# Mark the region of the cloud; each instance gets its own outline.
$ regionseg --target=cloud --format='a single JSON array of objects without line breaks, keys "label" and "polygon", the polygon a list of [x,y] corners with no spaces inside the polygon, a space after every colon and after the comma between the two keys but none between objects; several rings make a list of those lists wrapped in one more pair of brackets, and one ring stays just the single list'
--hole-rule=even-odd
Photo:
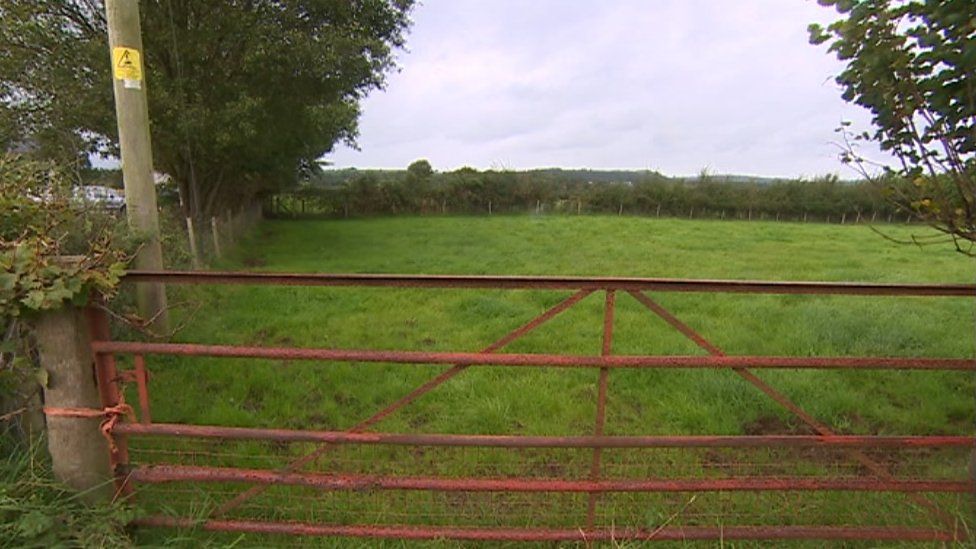
[{"label": "cloud", "polygon": [[403,167],[421,156],[443,171],[461,166],[526,168],[539,166],[651,168],[672,174],[691,174],[706,166],[717,172],[792,176],[844,171],[837,158],[834,129],[841,120],[853,120],[858,127],[868,128],[867,114],[841,100],[832,78],[842,67],[821,48],[807,44],[807,23],[828,21],[832,12],[811,2],[785,2],[781,0],[680,0],[583,2],[579,1],[429,1],[417,9],[407,52],[401,56],[402,71],[390,76],[387,91],[374,93],[365,101],[358,151],[342,148],[327,158],[339,166]]}]

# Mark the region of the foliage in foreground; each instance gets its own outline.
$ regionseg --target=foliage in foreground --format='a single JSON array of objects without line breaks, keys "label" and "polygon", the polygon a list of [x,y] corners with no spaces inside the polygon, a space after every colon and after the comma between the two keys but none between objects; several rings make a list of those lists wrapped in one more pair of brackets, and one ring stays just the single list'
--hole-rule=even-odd
[{"label": "foliage in foreground", "polygon": [[121,236],[117,232],[117,224],[109,215],[101,215],[72,198],[70,182],[57,167],[49,163],[32,161],[12,156],[0,157],[0,211],[4,212],[0,224],[0,317],[16,317],[28,311],[34,312],[59,308],[66,302],[87,298],[91,291],[107,296],[113,292],[125,267],[125,252],[117,245]]},{"label": "foliage in foreground", "polygon": [[107,213],[98,211],[73,198],[69,180],[59,168],[50,163],[33,161],[10,155],[0,158],[0,258],[0,415],[17,410],[23,412],[36,392],[35,370],[31,365],[32,355],[28,326],[22,321],[24,317],[44,311],[57,309],[68,303],[85,302],[90,295],[112,296],[126,264],[125,236],[119,232],[124,226]]},{"label": "foliage in foreground", "polygon": [[8,433],[0,433],[0,456],[4,456],[0,464],[0,546],[30,548],[75,547],[124,547],[132,546],[123,526],[134,517],[134,510],[120,504],[91,506],[81,501],[80,496],[55,480],[38,444],[30,445],[23,443]]},{"label": "foliage in foreground", "polygon": [[847,66],[835,79],[843,91],[843,98],[871,111],[874,131],[851,135],[846,126],[841,128],[850,145],[841,159],[859,165],[866,175],[865,162],[852,147],[859,140],[873,140],[899,160],[900,168],[886,168],[888,188],[893,201],[907,211],[911,211],[951,239],[959,250],[975,256],[976,228],[976,19],[972,0],[819,0],[821,4],[834,7],[842,17],[826,28],[810,25],[811,42],[818,44],[829,43],[829,49]]}]

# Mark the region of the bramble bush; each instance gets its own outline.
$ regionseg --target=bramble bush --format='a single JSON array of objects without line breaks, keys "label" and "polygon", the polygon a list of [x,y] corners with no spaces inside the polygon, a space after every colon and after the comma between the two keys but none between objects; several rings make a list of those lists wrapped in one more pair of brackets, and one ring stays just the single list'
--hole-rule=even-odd
[{"label": "bramble bush", "polygon": [[64,170],[53,164],[14,155],[0,156],[0,252],[0,399],[0,416],[16,411],[24,411],[36,392],[35,377],[43,384],[43,371],[36,367],[30,339],[29,324],[23,320],[34,314],[59,308],[69,303],[82,304],[91,296],[111,297],[125,268],[127,242],[123,225],[113,216],[73,197],[70,178]]},{"label": "bramble bush", "polygon": [[109,214],[73,198],[69,178],[55,165],[8,155],[0,159],[0,211],[4,212],[0,222],[0,317],[16,318],[28,313],[56,309],[68,302],[83,303],[92,292],[105,296],[113,294],[126,265],[125,238],[118,220]]}]

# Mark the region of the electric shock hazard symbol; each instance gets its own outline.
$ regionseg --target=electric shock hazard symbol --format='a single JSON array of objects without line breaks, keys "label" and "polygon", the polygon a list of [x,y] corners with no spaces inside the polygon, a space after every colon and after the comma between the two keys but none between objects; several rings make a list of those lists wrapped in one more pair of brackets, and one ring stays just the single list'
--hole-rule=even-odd
[{"label": "electric shock hazard symbol", "polygon": [[137,83],[142,80],[142,69],[140,52],[136,49],[123,47],[114,47],[112,57],[114,78],[118,80],[122,80],[126,81],[127,87],[130,82]]}]

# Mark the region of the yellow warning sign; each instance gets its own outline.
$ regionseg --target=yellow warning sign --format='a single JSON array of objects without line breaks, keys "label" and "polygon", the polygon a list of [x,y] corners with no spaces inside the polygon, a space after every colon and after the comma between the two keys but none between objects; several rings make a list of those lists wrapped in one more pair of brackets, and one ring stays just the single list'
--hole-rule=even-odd
[{"label": "yellow warning sign", "polygon": [[123,47],[114,47],[112,57],[114,78],[118,80],[137,81],[142,80],[142,69],[140,52],[136,49]]}]

